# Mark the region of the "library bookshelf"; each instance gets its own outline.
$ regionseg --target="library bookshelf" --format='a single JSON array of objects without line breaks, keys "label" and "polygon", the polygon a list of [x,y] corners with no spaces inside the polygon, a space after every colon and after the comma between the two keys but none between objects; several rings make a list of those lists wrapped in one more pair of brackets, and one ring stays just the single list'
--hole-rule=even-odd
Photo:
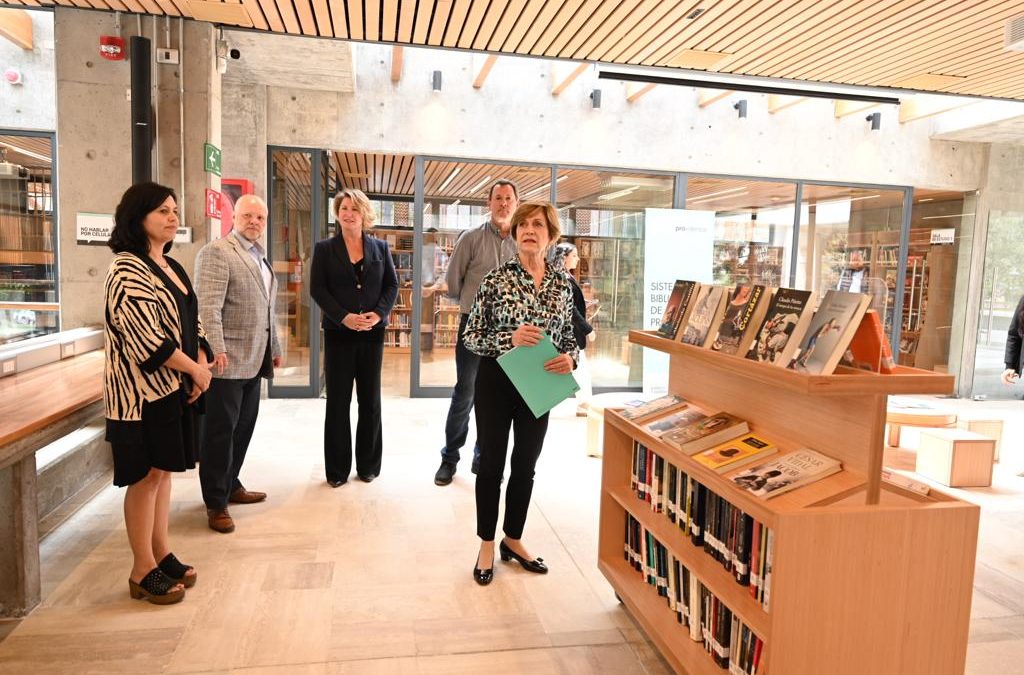
[{"label": "library bookshelf", "polygon": [[[656,591],[623,558],[627,514],[635,519],[765,644],[760,672],[774,675],[951,674],[964,672],[979,517],[979,508],[933,489],[927,497],[880,481],[886,401],[888,394],[940,394],[952,391],[953,377],[905,367],[888,376],[840,368],[831,376],[808,375],[671,341],[650,332],[630,331],[631,342],[670,354],[669,390],[708,411],[726,411],[747,419],[753,431],[775,442],[782,451],[808,447],[842,461],[843,471],[768,501],[754,497],[719,474],[709,470],[610,410],[606,410],[599,541],[599,566],[619,597],[676,672],[698,675],[724,672],[689,634]],[[767,610],[719,564],[662,513],[656,513],[630,489],[631,459],[635,442],[648,448],[774,532],[770,602]]]}]

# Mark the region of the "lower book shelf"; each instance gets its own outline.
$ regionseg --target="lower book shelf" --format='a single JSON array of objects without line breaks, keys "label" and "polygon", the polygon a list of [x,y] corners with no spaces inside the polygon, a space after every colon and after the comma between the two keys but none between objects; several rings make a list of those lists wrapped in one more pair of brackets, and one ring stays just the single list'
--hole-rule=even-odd
[{"label": "lower book shelf", "polygon": [[[648,584],[641,579],[637,571],[621,558],[599,561],[599,568],[611,585],[619,598],[676,672],[691,675],[719,675],[724,672],[740,673],[765,672],[763,668],[757,672],[723,668],[712,657],[701,643],[691,639],[687,628],[679,624],[676,614],[667,606],[665,600]],[[762,655],[761,663],[765,663]]]}]

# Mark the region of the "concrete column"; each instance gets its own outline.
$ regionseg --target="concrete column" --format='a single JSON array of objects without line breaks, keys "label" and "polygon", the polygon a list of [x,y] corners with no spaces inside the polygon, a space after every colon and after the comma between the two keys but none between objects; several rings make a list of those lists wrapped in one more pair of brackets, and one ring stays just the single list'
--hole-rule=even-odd
[{"label": "concrete column", "polygon": [[[115,34],[114,15],[59,7],[54,9],[54,31],[56,51],[58,170],[58,206],[60,217],[60,280],[63,328],[103,323],[101,286],[112,254],[107,247],[78,245],[75,236],[76,213],[112,214],[123,191],[131,184],[129,69],[128,61],[109,61],[99,56],[99,35]],[[193,228],[193,244],[177,245],[172,253],[190,272],[197,250],[208,240],[210,225],[204,214],[204,188],[220,189],[219,177],[204,173],[203,142],[220,146],[220,76],[216,70],[215,48],[216,30],[209,24],[189,21],[185,23],[185,42],[180,65],[154,65],[154,80],[160,92],[155,102],[158,163],[154,177],[175,189],[181,197],[178,97],[178,77],[185,71],[185,180],[183,224]],[[142,34],[154,40],[154,48],[165,45],[163,20],[143,19]],[[122,38],[138,33],[138,22],[133,16],[122,19]],[[171,22],[171,46],[177,49],[178,21]]]},{"label": "concrete column", "polygon": [[41,589],[36,496],[36,464],[34,453],[0,470],[0,494],[5,496],[0,502],[0,539],[4,544],[0,549],[0,605],[0,617],[23,617],[41,601]]},{"label": "concrete column", "polygon": [[267,200],[267,86],[260,84],[249,84],[231,78],[231,62],[224,80],[222,105],[225,123],[222,132],[223,144],[223,177],[228,178],[246,179],[253,182],[255,193]]}]

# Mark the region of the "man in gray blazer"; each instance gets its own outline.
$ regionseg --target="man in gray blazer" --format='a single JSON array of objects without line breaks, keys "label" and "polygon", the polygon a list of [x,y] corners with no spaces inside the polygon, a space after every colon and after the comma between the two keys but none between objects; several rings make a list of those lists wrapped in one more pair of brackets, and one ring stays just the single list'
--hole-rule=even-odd
[{"label": "man in gray blazer", "polygon": [[201,248],[196,260],[195,276],[200,315],[214,355],[212,383],[207,393],[205,424],[200,460],[200,480],[210,528],[221,533],[233,532],[235,525],[228,511],[228,503],[247,504],[266,500],[266,493],[246,490],[238,478],[258,415],[261,377],[273,378],[273,368],[281,366],[281,349],[275,327],[274,312],[276,281],[260,241],[266,227],[268,210],[261,198],[246,194],[235,204],[232,233]]}]

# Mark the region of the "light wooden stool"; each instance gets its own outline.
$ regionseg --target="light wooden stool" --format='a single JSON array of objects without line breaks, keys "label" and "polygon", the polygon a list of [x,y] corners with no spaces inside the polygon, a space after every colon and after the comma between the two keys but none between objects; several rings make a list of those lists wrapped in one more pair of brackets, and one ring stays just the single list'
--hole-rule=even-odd
[{"label": "light wooden stool", "polygon": [[978,433],[993,439],[995,441],[994,452],[994,461],[999,462],[1000,454],[1001,439],[1003,431],[1003,420],[983,419],[964,419],[962,418],[958,420],[958,427]]},{"label": "light wooden stool", "polygon": [[890,397],[890,403],[887,409],[886,421],[889,426],[887,445],[895,448],[900,447],[901,427],[906,426],[928,428],[955,428],[957,424],[957,414],[948,410],[930,406],[924,407],[902,407],[897,399]]},{"label": "light wooden stool", "polygon": [[917,451],[916,472],[930,479],[950,487],[983,487],[991,485],[995,440],[975,432],[958,429],[929,429],[921,432],[920,441]]}]

